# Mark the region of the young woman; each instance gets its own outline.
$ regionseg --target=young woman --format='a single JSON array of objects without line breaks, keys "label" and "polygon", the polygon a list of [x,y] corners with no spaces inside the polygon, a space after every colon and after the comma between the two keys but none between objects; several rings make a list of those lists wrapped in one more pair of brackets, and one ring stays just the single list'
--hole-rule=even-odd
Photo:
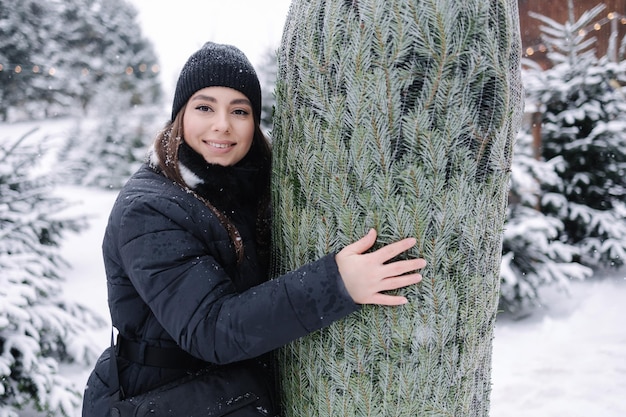
[{"label": "young woman", "polygon": [[[148,163],[144,164],[122,189],[110,215],[103,246],[112,323],[119,332],[115,353],[110,347],[100,357],[88,381],[83,400],[83,417],[109,416],[111,388],[119,382],[125,397],[142,393],[195,370],[210,368],[233,389],[252,393],[260,399],[250,407],[252,415],[278,415],[269,352],[358,310],[360,304],[401,305],[407,299],[383,293],[420,282],[421,277],[416,271],[425,266],[424,259],[389,261],[415,244],[414,238],[404,239],[369,253],[377,234],[372,230],[365,237],[339,251],[278,278],[268,280],[270,146],[260,129],[261,93],[258,78],[246,57],[233,46],[208,43],[190,57],[179,75],[170,121],[156,139]],[[112,378],[110,367],[112,352],[116,356],[119,375]]]}]

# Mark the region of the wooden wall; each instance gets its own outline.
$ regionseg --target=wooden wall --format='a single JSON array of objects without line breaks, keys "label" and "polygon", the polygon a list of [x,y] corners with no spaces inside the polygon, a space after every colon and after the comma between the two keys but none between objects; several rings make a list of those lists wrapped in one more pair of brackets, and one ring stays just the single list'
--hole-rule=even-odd
[{"label": "wooden wall", "polygon": [[[568,0],[519,0],[520,25],[524,55],[545,64],[545,53],[539,51],[541,43],[540,21],[527,15],[529,11],[544,15],[560,23],[568,21]],[[597,18],[598,23],[602,23],[597,31],[591,27],[590,35],[596,37],[598,42],[597,47],[598,57],[606,54],[612,24],[607,17],[610,12],[616,12],[615,22],[613,26],[618,28],[619,32],[618,41],[622,41],[626,35],[626,0],[574,0],[574,13],[576,21],[586,11],[601,3],[605,4],[606,8]]]}]

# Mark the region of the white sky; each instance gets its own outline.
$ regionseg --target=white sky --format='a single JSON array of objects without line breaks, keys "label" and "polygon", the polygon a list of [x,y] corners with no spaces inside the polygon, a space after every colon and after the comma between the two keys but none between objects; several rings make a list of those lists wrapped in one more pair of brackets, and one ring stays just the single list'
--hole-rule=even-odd
[{"label": "white sky", "polygon": [[153,0],[129,0],[139,11],[138,19],[141,25],[143,35],[152,41],[159,59],[161,67],[162,82],[167,94],[173,91],[178,73],[188,57],[207,41],[211,41],[235,45],[245,53],[256,68],[261,63],[260,58],[266,50],[278,48],[291,0],[260,1],[256,0],[241,0],[234,2],[219,0],[181,0],[157,2]]}]

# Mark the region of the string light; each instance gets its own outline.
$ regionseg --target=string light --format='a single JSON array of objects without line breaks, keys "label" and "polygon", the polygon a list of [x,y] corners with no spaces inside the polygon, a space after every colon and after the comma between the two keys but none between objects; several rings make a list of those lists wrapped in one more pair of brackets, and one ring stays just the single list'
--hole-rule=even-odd
[{"label": "string light", "polygon": [[[142,63],[136,66],[126,66],[123,71],[118,72],[129,76],[133,75],[137,70],[140,73],[145,73],[149,71],[157,75],[160,71],[160,66],[157,64],[149,65],[145,63]],[[0,73],[5,72],[11,72],[15,74],[20,74],[24,73],[24,66],[20,64],[0,63]],[[46,75],[53,76],[57,74],[58,70],[54,67],[49,67],[46,71],[44,65],[35,64],[31,66],[33,74]],[[87,76],[94,71],[86,67],[85,67],[80,70],[80,74],[83,76]],[[104,73],[101,71],[95,73],[99,74]],[[116,71],[112,71],[114,74]]]},{"label": "string light", "polygon": [[[626,17],[617,12],[609,12],[607,16],[596,23],[580,30],[579,29],[578,35],[583,37],[592,31],[597,31],[601,30],[604,25],[614,20],[620,18],[619,23],[626,25]],[[547,50],[547,46],[542,43],[530,46],[525,49],[526,56],[531,56],[538,52],[545,53]]]}]

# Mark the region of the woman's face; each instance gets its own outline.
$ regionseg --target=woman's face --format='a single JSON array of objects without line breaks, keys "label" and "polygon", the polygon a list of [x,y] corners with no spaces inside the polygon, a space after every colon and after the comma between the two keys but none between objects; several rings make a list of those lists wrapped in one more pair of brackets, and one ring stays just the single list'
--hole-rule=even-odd
[{"label": "woman's face", "polygon": [[196,92],[187,102],[183,119],[183,132],[185,142],[209,163],[225,166],[233,165],[243,159],[251,147],[254,135],[255,125],[251,103],[243,93],[227,87],[207,87]]}]

